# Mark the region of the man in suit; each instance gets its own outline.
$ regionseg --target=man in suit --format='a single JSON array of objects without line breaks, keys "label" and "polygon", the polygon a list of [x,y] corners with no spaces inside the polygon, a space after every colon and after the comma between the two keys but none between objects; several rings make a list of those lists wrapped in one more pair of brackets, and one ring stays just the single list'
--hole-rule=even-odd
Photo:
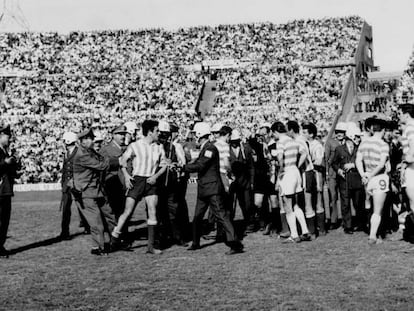
[{"label": "man in suit", "polygon": [[[238,201],[243,214],[246,228],[246,232],[253,232],[254,228],[253,218],[252,220],[253,212],[253,202],[252,193],[254,182],[254,163],[252,154],[252,150],[249,145],[241,142],[241,137],[238,129],[233,129],[230,140],[230,155],[229,160],[231,169],[231,173],[234,180],[230,186],[230,191],[231,203],[237,198]],[[232,211],[231,219],[234,219],[235,210]]]},{"label": "man in suit", "polygon": [[209,141],[210,131],[210,127],[207,123],[201,122],[196,124],[195,128],[196,136],[201,147],[199,157],[192,163],[187,164],[183,166],[183,170],[189,173],[198,172],[198,187],[196,208],[193,220],[193,243],[188,250],[195,250],[200,249],[200,241],[202,220],[209,206],[213,212],[218,222],[222,225],[226,235],[226,244],[230,247],[230,251],[225,254],[231,255],[243,252],[243,244],[236,238],[233,226],[230,220],[230,215],[226,211],[224,207],[223,200],[224,187],[221,178],[219,167],[219,154],[217,148]]},{"label": "man in suit", "polygon": [[[61,232],[59,237],[63,240],[68,240],[71,238],[69,229],[71,217],[71,208],[72,202],[71,189],[68,183],[72,180],[73,176],[73,159],[78,147],[77,148],[77,144],[78,139],[76,134],[72,132],[65,132],[63,136],[63,140],[66,148],[66,153],[63,161],[61,182],[62,194],[60,206],[62,213]],[[85,228],[85,232],[89,232],[89,227],[85,219],[79,210],[80,220],[81,218],[80,225]]]},{"label": "man in suit", "polygon": [[336,148],[332,162],[332,167],[338,175],[343,223],[344,232],[351,235],[353,231],[351,209],[351,198],[356,214],[357,226],[358,230],[364,230],[366,226],[364,212],[364,189],[361,178],[356,167],[355,162],[358,146],[360,140],[361,132],[358,128],[349,126],[349,128],[346,133],[346,140],[344,145],[341,145]]},{"label": "man in suit", "polygon": [[11,212],[11,197],[14,195],[13,190],[14,180],[20,165],[15,157],[9,154],[8,146],[9,148],[11,133],[10,126],[2,126],[0,129],[0,257],[7,258],[9,253],[4,247],[7,235]]},{"label": "man in suit", "polygon": [[325,157],[327,172],[327,181],[328,185],[330,202],[329,203],[330,211],[326,211],[326,217],[330,222],[330,227],[334,229],[338,228],[340,225],[338,214],[337,202],[338,198],[338,186],[337,173],[332,166],[332,162],[335,152],[336,148],[344,143],[345,134],[346,130],[346,124],[343,122],[338,122],[338,123],[335,129],[335,137],[328,140],[325,145]]},{"label": "man in suit", "polygon": [[[109,204],[117,220],[123,212],[125,204],[125,192],[126,190],[123,184],[123,177],[121,172],[119,168],[114,168],[114,169],[106,171],[105,178],[104,189],[108,199]],[[117,159],[121,157],[125,149],[125,139],[127,132],[126,126],[121,125],[116,128],[112,131],[112,139],[109,144],[103,146],[100,151],[100,154],[106,158],[113,160]]]},{"label": "man in suit", "polygon": [[72,192],[77,205],[89,223],[90,227],[93,246],[91,250],[91,254],[96,255],[102,255],[110,251],[105,246],[104,231],[111,233],[116,224],[115,218],[105,196],[103,186],[103,175],[105,171],[119,168],[120,162],[118,158],[108,159],[103,157],[93,149],[94,132],[90,129],[79,134],[78,136],[80,144],[73,158],[73,178],[71,184]]}]

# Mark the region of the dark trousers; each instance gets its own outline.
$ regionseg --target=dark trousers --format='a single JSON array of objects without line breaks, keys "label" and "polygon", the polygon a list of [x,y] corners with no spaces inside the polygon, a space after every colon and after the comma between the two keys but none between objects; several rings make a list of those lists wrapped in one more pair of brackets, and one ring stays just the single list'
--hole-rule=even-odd
[{"label": "dark trousers", "polygon": [[[61,229],[61,234],[64,235],[69,235],[70,233],[70,227],[71,215],[72,197],[71,193],[68,191],[64,192],[62,192],[61,203],[60,207],[61,207],[62,214]],[[79,210],[80,221],[80,225],[81,223],[83,225],[85,229],[88,229],[88,224],[85,218]]]},{"label": "dark trousers", "polygon": [[328,177],[328,187],[329,195],[330,203],[329,201],[330,213],[330,218],[332,223],[337,222],[338,220],[337,199],[337,193],[338,189],[337,185],[337,179],[333,177]]},{"label": "dark trousers", "polygon": [[123,213],[125,206],[126,195],[125,194],[126,192],[118,176],[113,176],[105,182],[105,187],[104,185],[105,192],[107,196],[108,202],[117,220],[122,213]]},{"label": "dark trousers", "polygon": [[11,213],[11,196],[0,196],[0,247],[1,249],[4,245],[7,237],[7,233],[9,225]]},{"label": "dark trousers", "polygon": [[351,199],[356,213],[356,226],[361,227],[365,226],[366,222],[365,216],[364,197],[364,189],[360,188],[361,189],[350,189],[341,183],[340,191],[341,207],[342,216],[344,229],[352,229]]},{"label": "dark trousers", "polygon": [[202,229],[202,222],[205,214],[209,206],[216,219],[218,224],[222,226],[226,236],[227,245],[231,247],[238,245],[239,243],[236,239],[233,226],[230,220],[230,216],[228,211],[224,208],[222,196],[220,195],[214,195],[210,196],[201,198],[198,196],[193,221],[193,245],[200,245],[200,240]]},{"label": "dark trousers", "polygon": [[160,222],[162,236],[166,239],[173,239],[176,241],[180,241],[185,239],[186,234],[186,230],[189,222],[188,217],[188,208],[185,199],[185,194],[183,200],[182,194],[182,190],[177,186],[179,185],[174,185],[174,187],[166,188],[164,187],[162,191],[160,191],[158,208],[157,209],[157,217]]},{"label": "dark trousers", "polygon": [[249,189],[245,189],[242,187],[237,187],[237,185],[233,186],[235,187],[230,187],[230,200],[232,205],[231,208],[231,220],[234,220],[236,208],[235,210],[235,200],[237,199],[238,202],[243,215],[244,220],[246,224],[249,224],[251,220],[252,214],[253,204],[252,193]]},{"label": "dark trousers", "polygon": [[82,198],[81,201],[76,201],[77,206],[80,208],[82,214],[84,215],[90,226],[91,236],[94,247],[104,248],[104,233],[106,232],[110,235],[116,225],[116,220],[111,208],[107,202],[105,198]]}]

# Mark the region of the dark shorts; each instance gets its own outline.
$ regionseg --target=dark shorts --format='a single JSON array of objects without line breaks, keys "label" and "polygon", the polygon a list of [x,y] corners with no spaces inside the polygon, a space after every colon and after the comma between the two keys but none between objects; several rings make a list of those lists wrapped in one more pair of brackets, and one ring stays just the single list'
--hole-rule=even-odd
[{"label": "dark shorts", "polygon": [[305,187],[305,192],[310,193],[315,192],[317,189],[317,183],[315,173],[315,171],[311,170],[313,171],[307,171],[303,174],[305,174],[305,182],[304,189]]},{"label": "dark shorts", "polygon": [[277,193],[276,189],[275,184],[272,183],[267,175],[263,176],[260,176],[256,175],[255,178],[254,188],[253,192],[255,193],[267,195],[276,195]]},{"label": "dark shorts", "polygon": [[128,191],[126,196],[134,199],[139,202],[142,198],[153,195],[157,195],[157,188],[156,184],[152,185],[150,185],[147,181],[148,177],[134,176],[133,187],[133,188]]}]

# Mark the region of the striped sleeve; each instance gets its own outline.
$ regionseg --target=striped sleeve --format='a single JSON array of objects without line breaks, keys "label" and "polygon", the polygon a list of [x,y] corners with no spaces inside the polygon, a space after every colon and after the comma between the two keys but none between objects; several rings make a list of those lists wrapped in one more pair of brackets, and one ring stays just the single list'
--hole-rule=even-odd
[{"label": "striped sleeve", "polygon": [[284,152],[286,148],[285,141],[280,140],[277,144],[276,149],[276,154],[278,157],[283,156]]},{"label": "striped sleeve", "polygon": [[382,145],[380,151],[381,149],[381,156],[385,156],[387,159],[389,156],[389,151],[390,153],[389,146],[388,144],[384,142]]},{"label": "striped sleeve", "polygon": [[166,156],[165,151],[163,145],[160,144],[159,147],[159,152],[160,156],[159,161],[159,166],[166,166]]},{"label": "striped sleeve", "polygon": [[402,139],[402,143],[403,151],[404,155],[407,155],[409,151],[410,147],[410,142],[414,140],[414,124],[410,123],[409,122],[403,132]]}]

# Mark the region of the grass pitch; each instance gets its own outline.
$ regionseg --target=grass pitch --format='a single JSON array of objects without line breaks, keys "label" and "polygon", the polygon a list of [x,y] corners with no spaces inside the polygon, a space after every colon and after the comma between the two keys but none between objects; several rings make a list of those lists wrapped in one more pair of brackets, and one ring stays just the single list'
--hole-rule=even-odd
[{"label": "grass pitch", "polygon": [[[160,256],[145,255],[146,240],[136,240],[132,251],[112,253],[107,257],[97,257],[90,255],[89,237],[79,233],[77,211],[73,210],[71,233],[75,234],[72,240],[59,242],[56,238],[60,231],[59,192],[42,192],[38,193],[17,193],[13,203],[12,217],[6,247],[16,253],[8,259],[0,259],[0,310],[281,310],[414,310],[414,247],[404,242],[385,241],[382,245],[368,246],[367,236],[361,233],[346,237],[339,229],[312,242],[286,246],[274,237],[264,237],[258,232],[244,238],[246,253],[229,257],[223,254],[227,249],[224,244],[214,244],[192,253],[180,247],[169,248]],[[195,184],[189,186],[189,205],[191,214],[194,207]],[[143,219],[143,211],[136,211],[135,219]]]}]

